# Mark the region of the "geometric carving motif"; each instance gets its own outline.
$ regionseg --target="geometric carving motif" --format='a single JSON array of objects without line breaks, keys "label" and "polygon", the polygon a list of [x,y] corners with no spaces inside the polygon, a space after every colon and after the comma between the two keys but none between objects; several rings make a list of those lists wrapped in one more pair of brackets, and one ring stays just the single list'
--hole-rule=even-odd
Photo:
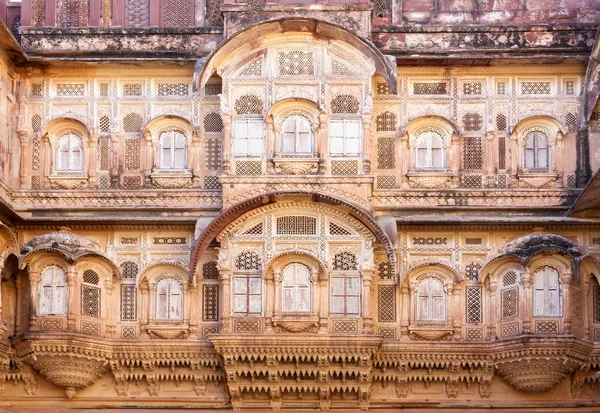
[{"label": "geometric carving motif", "polygon": [[373,15],[379,18],[382,18],[388,15],[389,15],[390,11],[389,0],[375,0],[373,4]]},{"label": "geometric carving motif", "polygon": [[135,27],[140,28],[144,27],[148,25],[148,0],[128,0],[127,5],[127,25],[130,27]]},{"label": "geometric carving motif", "polygon": [[204,306],[203,317],[203,321],[218,321],[218,290],[219,286],[215,284],[208,285],[203,285],[203,300]]},{"label": "geometric carving motif", "polygon": [[376,117],[376,131],[396,131],[396,114],[386,111]]},{"label": "geometric carving motif", "polygon": [[136,337],[136,327],[134,326],[123,326],[121,330],[121,337],[125,339],[135,339]]},{"label": "geometric carving motif", "polygon": [[517,275],[514,271],[510,271],[503,275],[503,283],[502,281],[503,286],[510,286],[517,283]]},{"label": "geometric carving motif", "polygon": [[193,13],[194,5],[193,0],[164,0],[163,7],[163,27],[171,27],[182,28],[191,27],[194,25],[193,18]]},{"label": "geometric carving motif", "polygon": [[468,82],[463,84],[463,94],[466,95],[481,95],[482,93],[482,83],[480,82]]},{"label": "geometric carving motif", "polygon": [[61,319],[42,319],[41,322],[40,331],[44,332],[61,331],[63,327],[63,320]]},{"label": "geometric carving motif", "polygon": [[261,260],[259,255],[253,252],[245,251],[247,252],[243,252],[236,257],[235,264],[235,268],[239,270],[260,270],[261,266]]},{"label": "geometric carving motif", "polygon": [[538,333],[558,333],[559,331],[559,325],[558,321],[554,320],[536,320],[535,323],[535,332]]},{"label": "geometric carving motif", "polygon": [[413,95],[447,95],[447,82],[439,82],[437,83],[413,83]]},{"label": "geometric carving motif", "polygon": [[221,10],[222,0],[206,0],[206,15],[205,19],[208,26],[222,26],[223,22],[223,16]]},{"label": "geometric carving motif", "polygon": [[37,176],[32,176],[31,179],[31,189],[33,190],[37,190],[41,189],[41,177]]},{"label": "geometric carving motif", "polygon": [[483,329],[481,328],[467,328],[466,331],[465,340],[468,341],[483,341]]},{"label": "geometric carving motif", "polygon": [[353,74],[352,70],[347,66],[341,62],[337,60],[333,60],[332,63],[332,74],[337,75],[344,75],[348,76]]},{"label": "geometric carving motif", "polygon": [[236,161],[236,175],[262,175],[262,161]]},{"label": "geometric carving motif", "polygon": [[392,94],[390,89],[387,83],[377,83],[376,86],[376,94],[379,95],[390,95]]},{"label": "geometric carving motif", "polygon": [[39,170],[40,160],[40,139],[34,137],[33,141],[32,150],[32,170]]},{"label": "geometric carving motif", "polygon": [[468,175],[461,175],[461,187],[466,188],[474,189],[479,188],[481,188],[483,184],[483,179],[482,175],[474,174],[470,174]]},{"label": "geometric carving motif", "polygon": [[482,146],[481,137],[463,137],[463,169],[473,170],[477,170],[482,168]]},{"label": "geometric carving motif", "polygon": [[577,188],[576,175],[573,174],[569,174],[568,176],[567,174],[567,188]]},{"label": "geometric carving motif", "polygon": [[[125,261],[120,266],[122,274],[123,279],[135,279],[138,273],[138,266],[135,262],[131,261]],[[136,241],[132,243],[137,245],[137,238],[132,238]],[[126,244],[123,242],[124,238],[122,238],[121,243]]]},{"label": "geometric carving motif", "polygon": [[343,252],[335,254],[333,262],[333,270],[350,271],[357,270],[358,266],[356,255],[349,252]]},{"label": "geometric carving motif", "polygon": [[502,324],[500,327],[500,337],[507,337],[514,336],[519,334],[519,322],[516,322],[512,323]]},{"label": "geometric carving motif", "polygon": [[204,189],[221,189],[222,187],[220,182],[218,176],[205,176],[204,179]]},{"label": "geometric carving motif", "polygon": [[342,94],[334,97],[331,101],[331,109],[332,113],[337,114],[355,114],[359,112],[360,105],[358,99],[352,95],[348,94]]},{"label": "geometric carving motif", "polygon": [[83,97],[85,94],[85,84],[79,83],[75,84],[69,83],[65,83],[61,84],[56,84],[56,95],[63,97]]},{"label": "geometric carving motif", "polygon": [[108,97],[109,95],[109,83],[100,83],[99,88],[99,96],[102,97]]},{"label": "geometric carving motif", "polygon": [[358,320],[334,320],[333,323],[333,329],[332,329],[334,333],[358,333]]},{"label": "geometric carving motif", "polygon": [[518,287],[516,286],[511,288],[505,289],[501,291],[501,319],[516,317],[518,316],[518,305],[519,301],[518,292]]},{"label": "geometric carving motif", "polygon": [[469,112],[464,115],[462,119],[463,125],[463,130],[471,132],[480,131],[483,126],[483,117],[477,113]]},{"label": "geometric carving motif", "polygon": [[567,113],[567,115],[565,117],[565,122],[569,132],[572,132],[576,131],[577,127],[576,122],[576,116],[572,113]]},{"label": "geometric carving motif", "polygon": [[81,314],[86,316],[95,317],[100,317],[100,288],[86,285],[82,285],[81,296]]},{"label": "geometric carving motif", "polygon": [[31,127],[33,132],[39,132],[41,129],[41,117],[39,114],[35,114],[37,115],[32,116],[31,121]]},{"label": "geometric carving motif", "polygon": [[350,232],[344,228],[330,221],[329,226],[329,231],[330,235],[337,236],[347,235],[351,235],[351,232]]},{"label": "geometric carving motif", "polygon": [[279,74],[287,76],[307,76],[314,75],[313,52],[305,52],[298,50],[293,51],[285,52],[279,52]]},{"label": "geometric carving motif", "polygon": [[187,238],[185,237],[153,237],[153,244],[156,245],[185,245],[186,243]]},{"label": "geometric carving motif", "polygon": [[377,165],[378,169],[395,169],[395,138],[391,137],[382,137],[378,139],[378,146],[377,159],[378,163]]},{"label": "geometric carving motif", "polygon": [[389,262],[381,262],[378,266],[378,275],[381,280],[389,280],[393,279],[394,276],[391,265]]},{"label": "geometric carving motif", "polygon": [[236,100],[234,106],[237,114],[261,114],[263,110],[264,104],[262,100],[258,96],[252,95],[243,95]]},{"label": "geometric carving motif", "polygon": [[97,285],[99,284],[99,277],[97,273],[95,271],[91,270],[85,270],[83,276],[83,281],[88,284]]},{"label": "geometric carving motif", "polygon": [[259,333],[261,330],[261,324],[260,320],[235,320],[235,332],[242,333]]},{"label": "geometric carving motif", "polygon": [[157,86],[157,96],[188,96],[189,94],[190,84],[186,83],[159,83]]},{"label": "geometric carving motif", "polygon": [[592,308],[593,316],[593,322],[596,323],[600,323],[600,284],[599,286],[597,282],[594,282],[592,290],[592,296],[593,294],[592,300],[593,310]]},{"label": "geometric carving motif", "polygon": [[219,277],[219,271],[217,266],[217,262],[213,261],[209,262],[208,262],[203,265],[203,279],[218,279]]},{"label": "geometric carving motif", "polygon": [[219,333],[218,332],[218,327],[213,326],[211,327],[203,327],[202,330],[202,337],[205,338],[209,336],[210,335]]},{"label": "geometric carving motif", "polygon": [[41,98],[43,93],[42,83],[33,83],[31,86],[31,88],[30,97],[35,98]]},{"label": "geometric carving motif", "polygon": [[316,231],[317,221],[315,217],[301,216],[286,216],[282,217],[277,217],[276,222],[276,233],[279,235],[316,235]]},{"label": "geometric carving motif", "polygon": [[101,117],[99,121],[100,132],[103,133],[108,133],[110,130],[110,120],[108,116],[106,115],[105,115]]},{"label": "geometric carving motif", "polygon": [[217,138],[213,138],[211,139],[206,139],[205,160],[205,165],[208,170],[217,170],[221,169],[222,165],[221,159],[222,149],[222,144],[221,139]]},{"label": "geometric carving motif", "polygon": [[[120,243],[123,245],[137,245],[138,243],[138,238],[136,237],[121,237]],[[128,262],[121,265],[122,271],[125,264],[133,264],[135,267],[136,275],[137,273],[137,265],[132,262]],[[122,276],[125,277],[125,275]]]},{"label": "geometric carving motif", "polygon": [[204,116],[203,124],[205,132],[223,132],[223,123],[221,117],[218,113],[212,112]]},{"label": "geometric carving motif", "polygon": [[412,243],[414,245],[447,245],[448,239],[446,238],[442,238],[438,237],[434,238],[429,238],[415,237],[417,238],[413,238]]},{"label": "geometric carving motif", "polygon": [[574,95],[575,93],[575,86],[574,81],[566,81],[565,84],[565,94],[568,95]]},{"label": "geometric carving motif", "polygon": [[99,165],[100,171],[109,171],[109,151],[110,137],[99,137],[98,149]]},{"label": "geometric carving motif", "polygon": [[135,113],[128,113],[123,119],[123,129],[125,133],[140,133],[143,123],[143,119],[139,114]]},{"label": "geometric carving motif", "polygon": [[504,82],[498,82],[497,85],[497,94],[500,95],[505,95],[506,93],[506,83]]},{"label": "geometric carving motif", "polygon": [[32,27],[42,27],[44,24],[44,18],[45,0],[32,0]]},{"label": "geometric carving motif", "polygon": [[142,96],[143,92],[143,85],[140,83],[128,83],[123,85],[123,95],[126,96],[136,97],[137,96]]},{"label": "geometric carving motif", "polygon": [[496,187],[499,188],[506,188],[507,186],[507,176],[506,174],[502,174],[497,176]]},{"label": "geometric carving motif", "polygon": [[135,189],[140,189],[141,187],[141,177],[139,176],[124,176],[123,179],[123,187],[130,190]]},{"label": "geometric carving motif", "polygon": [[551,93],[551,86],[550,82],[521,82],[521,94],[526,95],[547,95]]},{"label": "geometric carving motif", "polygon": [[81,321],[80,331],[85,334],[91,335],[94,336],[100,336],[101,334],[101,324],[99,323],[90,322],[86,321]]},{"label": "geometric carving motif", "polygon": [[[222,84],[220,83],[210,83],[205,85],[204,90],[204,95],[207,96],[216,96],[222,93]],[[221,0],[208,0],[211,1],[223,1]]]},{"label": "geometric carving motif", "polygon": [[389,339],[393,340],[396,339],[396,329],[394,328],[380,328],[379,331],[379,335],[384,339]]},{"label": "geometric carving motif", "polygon": [[482,243],[482,238],[471,238],[467,237],[466,239],[465,237],[465,245],[481,245]]},{"label": "geometric carving motif", "polygon": [[132,284],[125,284],[121,286],[121,321],[134,321],[138,318],[136,317],[137,311],[137,295],[136,286]]},{"label": "geometric carving motif", "polygon": [[497,114],[496,119],[496,129],[499,131],[506,131],[507,127],[507,119],[505,115],[503,114]]},{"label": "geometric carving motif", "polygon": [[594,341],[596,341],[596,342],[600,341],[600,328],[596,328],[598,329],[594,329]]},{"label": "geometric carving motif", "polygon": [[86,27],[88,24],[88,0],[61,0],[58,6],[59,16],[58,21],[59,27],[66,28]]},{"label": "geometric carving motif", "polygon": [[504,137],[499,137],[498,140],[498,165],[499,169],[503,170],[506,169],[506,138]]},{"label": "geometric carving motif", "polygon": [[140,143],[141,139],[125,139],[125,169],[129,171],[130,170],[140,170]]},{"label": "geometric carving motif", "polygon": [[394,175],[381,175],[377,177],[377,189],[395,189],[397,186],[397,182],[396,178],[398,178]]},{"label": "geometric carving motif", "polygon": [[466,323],[482,323],[482,291],[481,287],[466,287]]},{"label": "geometric carving motif", "polygon": [[261,76],[262,74],[262,66],[263,64],[262,59],[257,59],[246,65],[246,66],[240,75],[243,76]]},{"label": "geometric carving motif", "polygon": [[358,175],[358,161],[331,161],[331,175]]},{"label": "geometric carving motif", "polygon": [[379,310],[379,322],[396,322],[396,290],[395,285],[380,285],[379,288],[378,302]]}]

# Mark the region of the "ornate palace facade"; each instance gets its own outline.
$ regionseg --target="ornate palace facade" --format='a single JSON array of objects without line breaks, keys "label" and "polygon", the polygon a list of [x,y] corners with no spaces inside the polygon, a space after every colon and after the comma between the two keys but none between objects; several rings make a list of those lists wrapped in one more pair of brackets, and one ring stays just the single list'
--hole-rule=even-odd
[{"label": "ornate palace facade", "polygon": [[600,40],[600,4],[596,1],[357,0],[324,2],[181,0],[1,0],[0,23],[0,411],[21,412],[84,408],[260,410],[379,410],[405,408],[598,408],[600,398],[600,178],[592,173],[600,167]]}]

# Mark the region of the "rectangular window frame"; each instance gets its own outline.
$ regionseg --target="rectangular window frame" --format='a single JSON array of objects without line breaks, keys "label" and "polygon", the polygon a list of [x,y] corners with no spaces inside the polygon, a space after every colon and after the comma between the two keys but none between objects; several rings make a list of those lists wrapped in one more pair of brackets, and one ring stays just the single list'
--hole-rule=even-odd
[{"label": "rectangular window frame", "polygon": [[[362,313],[362,282],[360,274],[355,273],[349,274],[339,273],[330,275],[329,298],[329,311],[331,317],[347,317],[360,318]],[[344,301],[344,307],[343,312],[334,312],[333,305],[333,297],[342,297]],[[358,308],[357,313],[348,313],[348,297],[356,297],[358,300]],[[333,279],[343,279],[344,285],[342,294],[334,294],[333,287]],[[348,294],[348,279],[356,279],[358,286],[358,294]]]},{"label": "rectangular window frame", "polygon": [[[329,156],[338,158],[359,158],[362,153],[362,124],[361,119],[354,117],[350,118],[334,118],[329,121],[328,136]],[[331,132],[332,130],[332,124],[342,123],[343,136],[332,136]],[[348,137],[347,134],[348,125],[355,124],[358,126],[358,136]],[[342,152],[334,152],[332,147],[334,140],[338,140],[338,139],[342,141]],[[349,152],[348,149],[350,140],[357,140],[357,152]]]},{"label": "rectangular window frame", "polygon": [[[265,288],[262,276],[260,273],[237,273],[232,276],[231,291],[231,304],[230,313],[232,317],[260,317],[264,315],[265,307],[264,298],[265,300],[264,288]],[[235,299],[239,296],[241,297],[246,296],[246,311],[235,312]],[[260,302],[261,308],[259,312],[250,312],[250,297],[260,297]],[[250,279],[254,279],[260,279],[261,283],[260,293],[250,294]],[[240,293],[236,292],[236,279],[246,279],[246,292]]]},{"label": "rectangular window frame", "polygon": [[[266,152],[265,124],[262,118],[254,118],[248,117],[246,118],[238,118],[233,120],[231,132],[231,153],[233,158],[263,158]],[[241,124],[246,124],[246,137],[236,137],[236,126]],[[260,124],[261,128],[261,136],[250,136],[251,124]],[[252,141],[260,141],[261,152],[251,153],[250,151]],[[246,149],[245,153],[239,152],[239,154],[235,146],[244,140]]]}]

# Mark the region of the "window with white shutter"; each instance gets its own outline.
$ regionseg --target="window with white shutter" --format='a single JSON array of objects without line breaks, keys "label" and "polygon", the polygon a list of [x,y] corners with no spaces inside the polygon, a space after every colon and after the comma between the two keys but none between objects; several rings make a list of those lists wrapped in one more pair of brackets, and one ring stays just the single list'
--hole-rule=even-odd
[{"label": "window with white shutter", "polygon": [[306,313],[311,311],[311,290],[310,271],[306,266],[300,263],[291,263],[285,267],[283,271],[282,290],[282,312],[287,313]]},{"label": "window with white shutter", "polygon": [[550,166],[550,149],[547,136],[543,133],[538,131],[534,131],[527,135],[524,151],[524,167],[528,169],[548,169]]},{"label": "window with white shutter", "polygon": [[416,321],[446,321],[446,294],[441,281],[433,277],[429,277],[422,280],[419,284],[416,294]]},{"label": "window with white shutter", "polygon": [[67,284],[64,270],[57,266],[49,266],[42,271],[41,278],[38,284],[38,296],[37,315],[65,315],[67,311]]},{"label": "window with white shutter", "polygon": [[533,316],[558,317],[562,315],[562,293],[559,281],[559,275],[558,271],[551,267],[545,266],[535,273],[533,285]]},{"label": "window with white shutter", "polygon": [[184,134],[177,130],[173,130],[171,131],[162,132],[160,136],[160,154],[159,152],[160,159],[159,164],[161,169],[185,169],[187,166],[187,140]]},{"label": "window with white shutter", "polygon": [[427,131],[419,135],[416,145],[416,155],[415,166],[418,168],[445,168],[445,161],[443,141],[442,137],[437,132]]},{"label": "window with white shutter", "polygon": [[281,152],[287,154],[308,154],[313,152],[313,135],[311,125],[308,119],[303,116],[295,115],[294,116],[290,116],[283,122],[281,134]]},{"label": "window with white shutter", "polygon": [[355,157],[360,155],[361,149],[361,125],[359,119],[335,119],[330,121],[329,128],[329,144],[330,156],[343,157],[341,156]]},{"label": "window with white shutter", "polygon": [[158,282],[156,290],[156,320],[183,320],[183,291],[180,282],[174,279],[164,279]]},{"label": "window with white shutter", "polygon": [[262,278],[260,274],[247,274],[245,275],[238,275],[234,276],[233,291],[233,313],[238,316],[251,315],[257,316],[262,314]]},{"label": "window with white shutter", "polygon": [[234,157],[261,157],[264,153],[264,122],[260,119],[238,119],[233,121],[232,136],[232,152]]},{"label": "window with white shutter", "polygon": [[73,133],[67,133],[60,138],[58,142],[56,161],[56,171],[83,171],[83,152],[81,138]]}]

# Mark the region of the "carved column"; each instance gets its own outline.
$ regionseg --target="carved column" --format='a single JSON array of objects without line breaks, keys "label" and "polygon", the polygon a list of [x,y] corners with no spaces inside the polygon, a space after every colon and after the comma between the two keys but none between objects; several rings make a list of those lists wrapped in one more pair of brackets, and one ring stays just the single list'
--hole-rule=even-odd
[{"label": "carved column", "polygon": [[371,123],[372,113],[365,113],[362,117],[362,131],[363,137],[362,141],[363,163],[363,174],[370,174],[371,170],[371,155],[370,151],[371,145]]},{"label": "carved column", "polygon": [[318,148],[319,164],[319,174],[323,175],[327,174],[327,159],[329,154],[328,147],[328,116],[322,112],[319,116],[319,131],[317,139]]},{"label": "carved column", "polygon": [[328,274],[322,274],[318,281],[318,287],[320,291],[319,321],[319,334],[327,334],[328,330],[328,316],[329,312],[328,309],[329,305],[328,282]]},{"label": "carved column", "polygon": [[20,145],[20,184],[21,188],[26,188],[28,184],[29,178],[29,174],[30,166],[28,160],[29,159],[28,154],[30,153],[27,149],[28,144],[29,140],[28,135],[26,130],[18,130],[18,134]]},{"label": "carved column", "polygon": [[140,295],[139,311],[138,312],[140,319],[140,335],[143,339],[148,337],[147,331],[147,327],[149,320],[149,287],[147,282],[142,282],[139,287]]},{"label": "carved column", "polygon": [[230,287],[230,273],[229,269],[219,269],[219,273],[221,289],[219,297],[221,298],[221,304],[222,302],[221,311],[221,332],[232,332],[231,320]]},{"label": "carved column", "polygon": [[487,187],[493,187],[495,184],[495,171],[497,163],[496,161],[497,157],[497,151],[493,150],[494,146],[495,137],[495,133],[492,131],[486,133],[485,138],[486,139],[482,139],[482,149],[484,156],[484,163],[483,167],[485,172],[487,176]]},{"label": "carved column", "polygon": [[[23,315],[23,302],[25,298],[24,295],[25,294],[24,289],[26,288],[25,281],[26,279],[21,274],[17,273],[16,282],[16,308],[15,315],[16,313],[15,321],[16,319],[15,328],[15,335],[17,336],[26,331],[26,326],[22,325]],[[30,306],[30,314],[34,314],[33,310]],[[33,290],[33,286],[31,289]]]},{"label": "carved column", "polygon": [[400,151],[401,167],[401,181],[400,183],[402,187],[406,187],[408,183],[407,175],[409,171],[412,167],[411,162],[412,157],[411,156],[409,146],[409,138],[408,134],[404,134],[400,141],[401,153]]},{"label": "carved column", "polygon": [[499,312],[498,305],[498,283],[495,281],[490,281],[488,288],[489,293],[488,308],[489,319],[488,324],[488,339],[497,339],[497,334],[498,312]]},{"label": "carved column", "polygon": [[447,324],[454,327],[455,313],[457,310],[456,308],[458,304],[456,301],[456,297],[453,293],[455,283],[449,282],[445,284],[445,289],[447,296],[448,301],[447,306],[448,309],[447,314]]},{"label": "carved column", "polygon": [[200,303],[202,299],[200,296],[200,292],[201,290],[197,284],[194,277],[194,283],[189,285],[187,284],[184,285],[184,291],[187,290],[187,302],[186,306],[189,317],[190,336],[196,338],[200,338],[199,331],[199,324],[200,314],[197,312],[200,310],[200,306],[196,303]]},{"label": "carved column", "polygon": [[49,137],[46,133],[42,139],[44,150],[44,177],[47,183],[47,178],[51,175],[52,171],[52,148]]},{"label": "carved column", "polygon": [[570,302],[571,301],[570,292],[570,287],[572,280],[572,276],[571,272],[567,271],[560,276],[563,288],[563,310],[562,308],[563,316],[563,330],[564,334],[571,334],[571,330],[572,310]]},{"label": "carved column", "polygon": [[37,330],[37,324],[36,320],[37,314],[37,298],[38,284],[40,280],[41,273],[30,269],[28,275],[29,279],[30,293],[30,311],[29,315],[30,323],[29,327],[30,331],[33,330]]},{"label": "carved column", "polygon": [[557,172],[559,176],[558,179],[559,188],[563,188],[565,184],[564,179],[564,174],[563,155],[562,157],[563,149],[563,133],[559,131],[556,136],[554,148],[552,156],[552,162],[551,169]]},{"label": "carved column", "polygon": [[451,141],[449,151],[450,151],[449,162],[449,168],[452,172],[452,183],[453,187],[459,187],[460,185],[459,170],[460,172],[460,144],[459,137],[454,133],[453,133],[450,140]]},{"label": "carved column", "polygon": [[462,337],[461,327],[462,325],[462,320],[465,320],[465,316],[464,312],[465,306],[461,301],[461,288],[460,284],[454,284],[452,292],[453,294],[453,300],[454,306],[453,310],[455,314],[454,315],[453,325],[454,333],[454,338],[458,340]]},{"label": "carved column", "polygon": [[144,163],[143,167],[144,173],[144,186],[148,188],[152,186],[151,177],[152,170],[154,162],[154,153],[152,143],[152,136],[150,132],[146,130],[143,136],[145,144],[144,159]]},{"label": "carved column", "polygon": [[276,146],[276,134],[273,117],[269,116],[266,120],[266,144],[265,142],[267,165],[267,173],[275,173],[274,166],[272,161],[277,151]]},{"label": "carved column", "polygon": [[369,334],[373,333],[373,323],[371,307],[371,295],[372,283],[374,272],[372,269],[362,270],[362,299],[363,329],[363,333]]},{"label": "carved column", "polygon": [[509,162],[510,160],[510,177],[511,185],[517,185],[518,160],[519,156],[518,137],[517,133],[512,133],[509,139],[510,145],[510,149],[509,153],[510,157]]},{"label": "carved column", "polygon": [[116,302],[115,297],[113,293],[115,288],[115,286],[112,279],[106,279],[104,283],[105,290],[106,292],[102,309],[102,315],[107,321],[105,331],[107,335],[113,337],[117,337],[116,332],[116,327],[118,320],[118,311],[108,311],[109,308],[119,308],[118,302]]},{"label": "carved column", "polygon": [[523,273],[521,277],[521,284],[523,288],[523,301],[522,313],[523,333],[527,334],[531,332],[531,319],[532,315],[531,300],[531,289],[533,280],[533,276],[529,271]]},{"label": "carved column", "polygon": [[119,172],[120,170],[119,159],[121,132],[117,129],[112,129],[110,134],[111,162],[110,168],[111,182],[111,186],[116,189],[119,185]]},{"label": "carved column", "polygon": [[89,182],[91,186],[97,186],[97,178],[98,166],[97,164],[98,154],[97,150],[98,146],[98,132],[96,128],[93,128],[91,134],[89,138],[89,156],[85,158],[88,159],[89,167],[87,170],[89,175]]},{"label": "carved column", "polygon": [[231,167],[232,169],[231,160],[231,124],[232,120],[230,114],[222,113],[223,129],[223,173],[227,175],[231,174]]},{"label": "carved column", "polygon": [[[590,340],[590,315],[588,309],[589,305],[583,305],[583,320],[584,338]],[[593,296],[590,295],[590,282],[587,278],[583,283],[583,295],[585,302],[593,303]]]},{"label": "carved column", "polygon": [[66,273],[68,287],[67,312],[67,329],[72,332],[76,331],[77,321],[78,316],[77,313],[80,306],[79,297],[78,291],[76,290],[77,280],[77,272],[75,266],[69,266]]},{"label": "carved column", "polygon": [[202,185],[201,180],[201,173],[202,169],[201,164],[201,138],[199,133],[195,133],[192,137],[189,165],[192,170],[193,177],[193,181],[192,185],[195,187],[199,187]]},{"label": "carved column", "polygon": [[153,324],[156,318],[156,295],[157,283],[155,282],[150,282],[148,285],[148,290],[149,294],[148,295],[149,307],[148,316],[148,324]]},{"label": "carved column", "polygon": [[408,285],[405,284],[400,287],[400,301],[401,305],[400,320],[400,340],[405,342],[409,340],[409,329],[408,331],[409,323],[409,311],[410,293]]},{"label": "carved column", "polygon": [[266,305],[265,310],[265,331],[269,333],[273,332],[273,316],[279,318],[281,306],[280,303],[281,301],[280,286],[282,279],[282,275],[280,270],[276,271],[269,271],[266,275],[265,279],[266,289],[266,294],[265,301]]}]

